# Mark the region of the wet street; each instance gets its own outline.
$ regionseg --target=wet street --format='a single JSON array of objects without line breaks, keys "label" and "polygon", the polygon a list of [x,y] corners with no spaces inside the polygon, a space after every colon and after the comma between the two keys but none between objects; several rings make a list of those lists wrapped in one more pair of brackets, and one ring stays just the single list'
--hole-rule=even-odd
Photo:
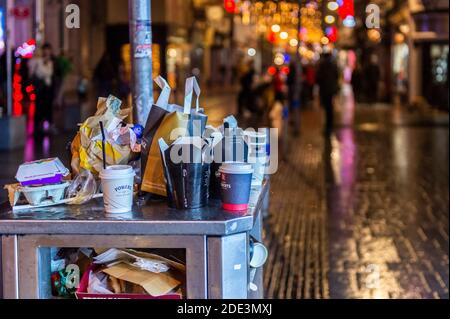
[{"label": "wet street", "polygon": [[449,179],[448,166],[448,128],[432,127],[387,126],[382,123],[365,123],[355,129],[347,128],[339,130],[331,144],[331,164],[328,170],[327,194],[330,270],[329,274],[330,298],[448,298],[449,261],[448,226],[449,199],[448,186]]},{"label": "wet street", "polygon": [[318,111],[304,112],[301,138],[290,140],[290,149],[287,161],[280,168],[279,173],[272,178],[271,216],[266,220],[266,237],[270,245],[271,256],[266,271],[266,296],[273,298],[448,298],[449,270],[448,250],[449,178],[448,166],[449,128],[435,118],[425,121],[423,116],[412,115],[391,106],[358,106],[355,112],[353,102],[344,97],[341,106],[341,125],[330,139],[324,139],[321,134]]},{"label": "wet street", "polygon": [[[449,205],[449,134],[448,125],[435,120],[423,121],[423,116],[411,114],[388,105],[354,107],[353,103],[345,98],[339,103],[340,123],[330,140],[322,135],[322,112],[316,108],[303,111],[301,136],[290,138],[286,161],[281,164],[278,173],[271,177],[271,196],[270,213],[265,222],[265,239],[270,252],[264,283],[266,298],[448,298],[449,272],[449,227],[448,223]],[[13,181],[17,167],[22,161],[54,156],[59,156],[67,163],[69,157],[64,145],[71,139],[72,134],[60,134],[59,136],[40,140],[29,139],[26,149],[0,154],[0,180],[2,184]],[[234,94],[207,97],[203,103],[214,124],[218,124],[217,119],[234,112]],[[3,202],[7,197],[4,191],[0,198]]]}]

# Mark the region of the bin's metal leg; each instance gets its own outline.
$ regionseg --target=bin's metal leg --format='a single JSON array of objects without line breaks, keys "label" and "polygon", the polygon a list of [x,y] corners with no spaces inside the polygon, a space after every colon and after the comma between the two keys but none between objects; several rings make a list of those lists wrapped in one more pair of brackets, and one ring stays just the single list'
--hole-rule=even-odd
[{"label": "bin's metal leg", "polygon": [[[257,291],[253,291],[249,290],[249,299],[264,299],[263,269],[262,267],[256,270],[256,274],[253,280],[253,284],[255,284],[257,288]],[[254,227],[250,233],[250,236],[257,241],[263,243],[263,237],[262,230],[263,220],[262,211],[257,215]],[[267,198],[270,196],[268,195],[265,197]]]},{"label": "bin's metal leg", "polygon": [[261,211],[262,217],[265,219],[269,217],[270,215],[270,197],[271,199],[270,190],[270,177],[266,177],[266,179],[267,187],[269,191],[267,191],[263,200]]},{"label": "bin's metal leg", "polygon": [[18,267],[18,241],[17,236],[2,236],[1,245],[2,246],[1,250],[2,272],[3,298],[6,299],[19,299],[19,290]]},{"label": "bin's metal leg", "polygon": [[248,236],[246,232],[226,237],[212,237],[208,238],[208,299],[248,299]]}]

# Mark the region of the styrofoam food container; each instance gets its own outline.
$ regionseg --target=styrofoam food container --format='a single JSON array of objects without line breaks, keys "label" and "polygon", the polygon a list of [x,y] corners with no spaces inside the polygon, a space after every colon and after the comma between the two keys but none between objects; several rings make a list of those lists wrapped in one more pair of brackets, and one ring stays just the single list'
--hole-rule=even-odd
[{"label": "styrofoam food container", "polygon": [[25,187],[21,188],[21,192],[23,193],[29,204],[33,206],[37,206],[41,204],[44,200],[50,200],[55,203],[57,203],[64,199],[65,191],[69,185],[69,182],[63,182],[65,183],[44,186],[40,187]]}]

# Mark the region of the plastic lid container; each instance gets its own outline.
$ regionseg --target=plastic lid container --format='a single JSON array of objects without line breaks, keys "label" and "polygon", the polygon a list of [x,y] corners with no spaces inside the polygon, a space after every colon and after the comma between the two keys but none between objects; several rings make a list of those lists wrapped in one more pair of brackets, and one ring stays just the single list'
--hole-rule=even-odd
[{"label": "plastic lid container", "polygon": [[103,179],[115,179],[128,177],[133,176],[135,176],[135,173],[132,167],[127,165],[113,165],[115,166],[110,166],[100,172],[100,178]]},{"label": "plastic lid container", "polygon": [[240,163],[235,162],[231,163],[225,163],[221,166],[219,170],[221,173],[232,174],[252,174],[253,170],[252,165],[250,165],[246,163]]}]

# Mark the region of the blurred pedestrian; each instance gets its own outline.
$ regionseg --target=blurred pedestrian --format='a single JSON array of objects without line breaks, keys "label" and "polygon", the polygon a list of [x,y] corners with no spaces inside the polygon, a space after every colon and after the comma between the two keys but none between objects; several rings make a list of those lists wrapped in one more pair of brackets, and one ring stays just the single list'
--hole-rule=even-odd
[{"label": "blurred pedestrian", "polygon": [[64,101],[64,95],[67,88],[67,78],[73,70],[73,66],[72,59],[63,52],[55,59],[57,67],[57,73],[55,79],[55,86],[56,102],[55,104],[59,107],[63,107]]},{"label": "blurred pedestrian", "polygon": [[377,102],[378,100],[379,85],[380,77],[380,69],[378,64],[379,60],[377,55],[373,54],[372,54],[370,58],[370,62],[365,73],[366,73],[367,83],[367,90],[368,102],[373,104]]},{"label": "blurred pedestrian", "polygon": [[326,51],[322,56],[320,60],[317,72],[317,83],[319,87],[320,91],[320,98],[322,106],[325,110],[326,116],[325,135],[330,135],[332,132],[334,124],[334,112],[333,101],[334,97],[338,92],[338,86],[339,74],[338,67],[336,63],[333,59],[332,54]]},{"label": "blurred pedestrian", "polygon": [[[3,108],[2,112],[6,112],[6,92],[7,74],[6,69],[7,71],[6,58],[6,50],[0,57],[0,107]],[[0,114],[1,117],[4,114]]]},{"label": "blurred pedestrian", "polygon": [[364,93],[364,76],[361,64],[357,62],[354,70],[353,71],[351,79],[351,83],[353,91],[355,102],[356,103],[361,103],[363,99]]},{"label": "blurred pedestrian", "polygon": [[279,142],[279,152],[282,162],[285,158],[286,154],[286,147],[288,135],[288,128],[287,121],[289,113],[289,109],[286,105],[286,87],[285,80],[281,71],[276,67],[276,71],[273,77],[272,83],[274,94],[274,102],[270,109],[269,116],[271,127],[278,130]]},{"label": "blurred pedestrian", "polygon": [[58,71],[58,65],[55,58],[50,44],[46,43],[41,47],[41,53],[30,60],[28,64],[30,78],[35,88],[36,96],[36,110],[34,122],[35,127],[34,134],[46,133],[51,132],[56,134],[56,129],[53,125],[53,109],[56,90]]},{"label": "blurred pedestrian", "polygon": [[282,73],[279,68],[276,68],[276,71],[273,77],[273,87],[275,95],[275,99],[283,103],[284,105],[286,98],[286,91],[285,80]]},{"label": "blurred pedestrian", "polygon": [[250,61],[247,66],[247,68],[244,72],[240,80],[241,88],[238,97],[238,114],[243,115],[245,111],[253,109],[252,102],[252,93],[254,81],[255,71],[253,61]]},{"label": "blurred pedestrian", "polygon": [[116,79],[117,73],[113,64],[110,56],[108,52],[105,52],[96,67],[94,71],[93,78],[97,93],[99,97],[107,97],[111,94],[113,94],[114,86],[114,79]]},{"label": "blurred pedestrian", "polygon": [[119,65],[118,74],[118,97],[123,101],[128,101],[129,97],[131,93],[131,86],[128,74],[126,69],[125,64],[122,60]]},{"label": "blurred pedestrian", "polygon": [[313,101],[314,97],[314,87],[316,83],[316,71],[314,65],[310,62],[305,66],[304,77],[304,85],[303,89],[304,93],[304,106],[308,105]]},{"label": "blurred pedestrian", "polygon": [[77,85],[77,93],[78,103],[80,106],[87,102],[88,98],[89,82],[88,78],[87,77],[82,75],[78,80]]},{"label": "blurred pedestrian", "polygon": [[299,135],[300,129],[300,113],[301,101],[302,81],[301,77],[302,77],[300,64],[295,62],[296,61],[291,61],[289,68],[289,73],[287,79],[288,93],[289,107],[290,111],[293,116],[294,120],[294,134],[295,136]]}]

